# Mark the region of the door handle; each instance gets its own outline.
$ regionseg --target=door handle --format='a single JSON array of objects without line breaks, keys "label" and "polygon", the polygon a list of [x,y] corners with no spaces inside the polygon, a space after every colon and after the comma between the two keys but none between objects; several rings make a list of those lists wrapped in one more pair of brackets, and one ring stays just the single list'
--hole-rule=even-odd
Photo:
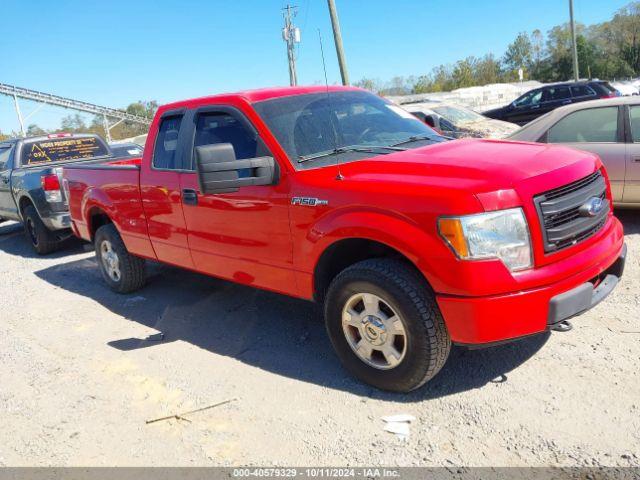
[{"label": "door handle", "polygon": [[633,156],[632,159],[634,162],[639,163],[640,163],[640,156]]},{"label": "door handle", "polygon": [[4,184],[8,184],[9,182],[9,178],[7,177],[2,177],[2,181]]},{"label": "door handle", "polygon": [[198,198],[196,190],[192,189],[183,189],[182,192],[182,200],[183,204],[188,205],[197,205],[198,203]]}]

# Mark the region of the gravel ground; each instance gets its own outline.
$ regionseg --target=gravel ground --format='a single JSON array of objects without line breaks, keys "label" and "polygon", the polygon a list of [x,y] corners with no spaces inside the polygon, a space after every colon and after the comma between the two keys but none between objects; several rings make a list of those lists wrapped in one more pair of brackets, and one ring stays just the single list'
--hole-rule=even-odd
[{"label": "gravel ground", "polygon": [[[442,372],[423,389],[408,395],[381,393],[353,380],[339,365],[323,329],[318,308],[309,303],[162,266],[154,266],[148,287],[125,297],[110,292],[102,282],[91,251],[73,240],[64,251],[40,259],[31,253],[15,223],[0,226],[0,412],[0,465],[83,465],[262,465],[525,466],[640,466],[640,212],[621,211],[629,250],[626,276],[607,301],[575,320],[573,332],[539,336],[513,344],[479,351],[455,350]],[[407,412],[416,417],[407,442],[383,430],[382,416]],[[204,407],[229,399],[233,402],[180,418],[148,424],[144,421]]]}]

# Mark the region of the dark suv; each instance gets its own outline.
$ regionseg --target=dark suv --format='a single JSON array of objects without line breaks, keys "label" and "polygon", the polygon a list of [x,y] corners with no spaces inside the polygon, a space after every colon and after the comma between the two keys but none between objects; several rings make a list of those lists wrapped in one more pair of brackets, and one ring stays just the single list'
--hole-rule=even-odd
[{"label": "dark suv", "polygon": [[483,112],[484,116],[523,125],[563,105],[602,98],[612,98],[620,95],[618,91],[606,81],[593,80],[589,81],[571,82],[547,85],[532,90],[522,95],[510,104],[503,107]]}]

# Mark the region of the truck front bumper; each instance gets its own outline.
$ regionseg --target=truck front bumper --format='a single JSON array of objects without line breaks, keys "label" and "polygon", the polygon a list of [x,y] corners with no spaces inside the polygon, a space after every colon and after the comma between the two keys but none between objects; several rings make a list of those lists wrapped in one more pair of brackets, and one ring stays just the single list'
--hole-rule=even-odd
[{"label": "truck front bumper", "polygon": [[623,273],[626,256],[626,245],[622,244],[607,258],[591,266],[586,270],[563,281],[543,287],[507,294],[482,297],[462,297],[439,295],[437,300],[452,340],[456,344],[481,346],[485,344],[499,343],[546,331],[555,324],[582,313],[598,304],[614,289]]}]

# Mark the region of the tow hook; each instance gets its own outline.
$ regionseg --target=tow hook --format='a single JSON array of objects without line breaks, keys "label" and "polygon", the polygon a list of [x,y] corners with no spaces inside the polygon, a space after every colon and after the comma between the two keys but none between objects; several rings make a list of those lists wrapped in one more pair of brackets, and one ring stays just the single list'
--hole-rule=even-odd
[{"label": "tow hook", "polygon": [[567,320],[563,320],[551,326],[550,328],[552,331],[563,332],[567,332],[573,329],[573,328],[572,324],[568,321]]}]

